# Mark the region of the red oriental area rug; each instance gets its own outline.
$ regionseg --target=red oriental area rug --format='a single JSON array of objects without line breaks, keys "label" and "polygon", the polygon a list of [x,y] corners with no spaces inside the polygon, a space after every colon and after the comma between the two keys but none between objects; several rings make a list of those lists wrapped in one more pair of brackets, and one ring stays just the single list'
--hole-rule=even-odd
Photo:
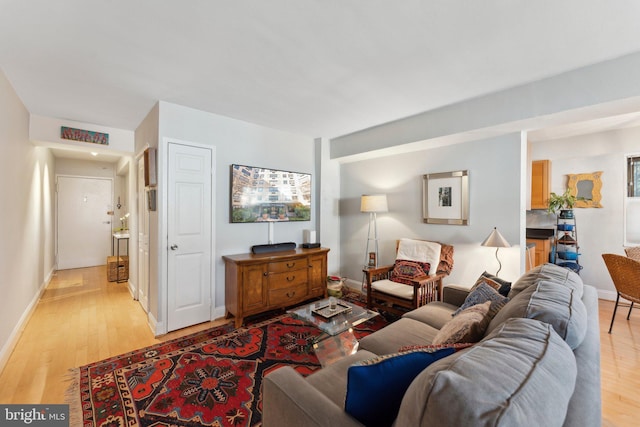
[{"label": "red oriental area rug", "polygon": [[[311,345],[321,331],[286,314],[235,330],[229,324],[94,363],[74,370],[74,381],[68,392],[72,416],[71,425],[120,427],[127,426],[255,426],[261,424],[262,380],[264,376],[283,366],[291,366],[305,377],[321,367]],[[356,327],[355,335],[359,338],[384,327],[387,323],[382,316],[378,316]]]}]

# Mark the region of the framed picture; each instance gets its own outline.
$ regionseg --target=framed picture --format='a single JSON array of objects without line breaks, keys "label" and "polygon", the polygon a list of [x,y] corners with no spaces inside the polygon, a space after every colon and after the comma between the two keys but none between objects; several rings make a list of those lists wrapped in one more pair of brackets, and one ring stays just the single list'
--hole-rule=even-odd
[{"label": "framed picture", "polygon": [[469,217],[469,193],[468,170],[451,172],[428,174],[423,175],[423,219],[424,223],[438,224],[461,225],[468,225]]}]

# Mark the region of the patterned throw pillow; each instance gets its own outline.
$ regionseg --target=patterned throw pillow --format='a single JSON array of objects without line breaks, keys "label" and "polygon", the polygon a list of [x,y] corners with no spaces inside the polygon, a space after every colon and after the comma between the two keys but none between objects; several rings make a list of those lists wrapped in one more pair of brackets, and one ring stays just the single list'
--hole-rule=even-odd
[{"label": "patterned throw pillow", "polygon": [[397,415],[406,390],[417,375],[432,363],[455,352],[453,348],[445,348],[438,350],[422,350],[386,355],[356,363],[349,367],[347,375],[347,389],[345,403],[345,411],[367,426],[391,426]]},{"label": "patterned throw pillow", "polygon": [[510,299],[500,294],[491,286],[485,282],[481,282],[479,285],[475,286],[466,298],[464,303],[451,315],[456,316],[464,310],[474,305],[483,303],[487,301],[492,302],[488,313],[490,318],[493,318]]},{"label": "patterned throw pillow", "polygon": [[485,271],[480,276],[476,281],[475,285],[470,289],[472,290],[481,283],[486,283],[492,287],[500,294],[506,297],[511,289],[511,282],[506,281],[500,278]]},{"label": "patterned throw pillow", "polygon": [[443,326],[433,339],[431,344],[444,344],[465,342],[470,343],[478,342],[482,338],[490,320],[488,314],[491,303],[489,300],[484,303],[474,305],[464,310],[445,324]]},{"label": "patterned throw pillow", "polygon": [[394,266],[390,280],[399,283],[412,284],[412,280],[416,277],[428,275],[430,264],[416,261],[402,260],[396,260]]}]

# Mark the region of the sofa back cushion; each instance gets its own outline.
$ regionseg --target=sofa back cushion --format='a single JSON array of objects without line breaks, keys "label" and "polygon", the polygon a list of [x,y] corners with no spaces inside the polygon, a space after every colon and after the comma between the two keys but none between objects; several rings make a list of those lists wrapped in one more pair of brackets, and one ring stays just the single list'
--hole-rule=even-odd
[{"label": "sofa back cushion", "polygon": [[476,345],[435,362],[419,374],[405,393],[395,425],[420,426],[451,425],[461,426],[474,425],[528,425],[561,426],[565,418],[569,401],[574,390],[577,369],[575,359],[571,350],[550,325],[531,319],[516,318],[506,321]]},{"label": "sofa back cushion", "polygon": [[573,289],[578,299],[582,298],[583,288],[583,283],[579,275],[567,268],[562,267],[558,265],[547,263],[536,267],[530,270],[523,275],[512,285],[508,295],[509,298],[513,298],[519,293],[530,286],[537,284],[540,280],[546,280]]},{"label": "sofa back cushion", "polygon": [[[554,281],[540,280],[536,284],[530,285],[513,297],[494,317],[487,328],[486,333],[490,332],[508,319],[516,317],[535,319],[552,325],[555,330],[567,343],[573,349],[577,348],[585,337],[587,326],[587,315],[586,308],[581,300],[582,286],[578,290],[572,286],[565,286]],[[579,292],[580,297],[576,296]]]}]

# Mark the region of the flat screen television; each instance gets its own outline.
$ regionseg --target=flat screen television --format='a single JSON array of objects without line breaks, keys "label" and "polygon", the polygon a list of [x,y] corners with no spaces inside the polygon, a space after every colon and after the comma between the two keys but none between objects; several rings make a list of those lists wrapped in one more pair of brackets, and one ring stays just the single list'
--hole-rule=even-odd
[{"label": "flat screen television", "polygon": [[311,211],[311,174],[279,170],[235,164],[231,164],[230,223],[282,222],[295,221],[310,221]]}]

